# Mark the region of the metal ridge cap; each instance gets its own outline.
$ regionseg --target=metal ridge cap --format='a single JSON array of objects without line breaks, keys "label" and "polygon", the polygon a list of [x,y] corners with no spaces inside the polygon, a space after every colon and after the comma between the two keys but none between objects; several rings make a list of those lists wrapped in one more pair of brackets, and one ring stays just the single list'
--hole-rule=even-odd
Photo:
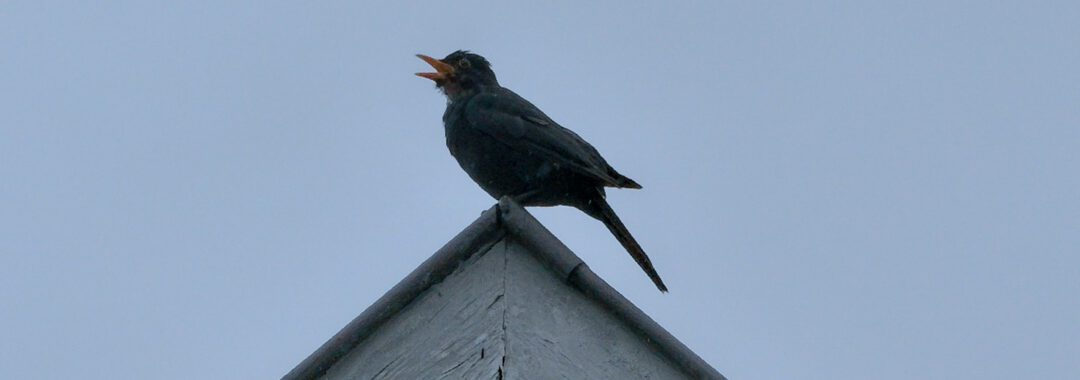
[{"label": "metal ridge cap", "polygon": [[617,291],[589,268],[582,260],[560,241],[526,210],[507,196],[499,200],[498,208],[503,228],[536,255],[537,259],[549,266],[580,292],[602,305],[625,322],[659,350],[666,357],[694,378],[705,379],[726,379],[720,373]]}]

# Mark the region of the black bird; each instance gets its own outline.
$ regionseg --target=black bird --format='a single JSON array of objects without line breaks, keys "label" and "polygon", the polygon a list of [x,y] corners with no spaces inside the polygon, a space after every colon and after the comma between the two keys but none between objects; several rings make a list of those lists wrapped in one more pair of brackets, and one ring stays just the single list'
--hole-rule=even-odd
[{"label": "black bird", "polygon": [[465,51],[457,51],[440,60],[421,54],[417,56],[432,66],[437,72],[415,74],[434,81],[436,86],[447,96],[448,102],[443,118],[448,148],[460,165],[475,182],[495,199],[510,196],[523,206],[543,206],[566,205],[575,207],[603,222],[662,292],[667,289],[648,257],[605,199],[605,187],[641,189],[641,185],[619,173],[604,160],[596,149],[573,132],[559,125],[531,103],[510,90],[500,86],[488,61],[482,56]]}]

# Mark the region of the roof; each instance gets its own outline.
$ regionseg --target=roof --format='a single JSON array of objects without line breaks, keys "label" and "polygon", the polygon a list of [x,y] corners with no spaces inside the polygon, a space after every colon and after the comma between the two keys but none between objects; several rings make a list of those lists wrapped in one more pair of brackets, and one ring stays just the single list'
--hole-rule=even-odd
[{"label": "roof", "polygon": [[[482,215],[286,375],[283,379],[311,379],[330,376],[327,372],[346,366],[346,357],[368,345],[373,345],[381,329],[416,329],[435,323],[429,313],[421,323],[405,327],[395,321],[396,316],[433,298],[424,293],[435,293],[445,307],[444,282],[452,282],[454,276],[483,276],[498,269],[478,269],[467,274],[462,273],[468,266],[480,267],[482,258],[495,255],[486,253],[499,243],[507,251],[528,251],[531,255],[509,254],[509,257],[532,256],[527,261],[541,263],[532,267],[540,267],[559,283],[553,286],[570,290],[574,297],[588,300],[593,314],[606,314],[605,318],[622,322],[623,328],[636,338],[632,344],[645,346],[670,366],[691,379],[724,379],[723,376],[590,270],[587,265],[556,238],[523,208],[508,198],[504,198]],[[533,302],[527,299],[525,303],[509,311],[517,318],[534,319],[533,315],[546,313],[548,309],[521,311]],[[425,330],[463,334],[470,327],[456,321]],[[407,342],[392,337],[386,347],[417,351],[424,349],[409,348]],[[595,327],[581,326],[572,329],[572,334],[614,334],[610,332],[597,332]],[[566,327],[566,319],[594,319],[592,314],[585,317],[559,315],[557,325]],[[552,297],[554,290],[534,290],[533,298]],[[444,351],[464,350],[457,341],[444,344]],[[513,348],[523,357],[539,355],[528,348]],[[387,371],[392,362],[378,370],[375,377],[392,377]],[[504,338],[495,344],[505,353],[511,345]],[[506,359],[494,364],[501,375]],[[504,320],[501,327],[505,330],[507,309],[499,314]],[[587,343],[575,342],[570,350],[579,349]],[[481,338],[463,344],[484,345]],[[500,293],[488,308],[505,298]],[[478,347],[479,358],[485,358],[484,347]],[[649,372],[651,377],[669,377],[657,372]],[[484,367],[473,358],[472,367]],[[462,362],[450,369],[461,371]],[[543,342],[552,343],[555,338],[548,339],[541,336]],[[474,333],[481,337],[490,335],[482,331]],[[515,272],[515,280],[527,276]],[[574,358],[559,352],[566,361]],[[612,356],[609,348],[602,348]]]}]

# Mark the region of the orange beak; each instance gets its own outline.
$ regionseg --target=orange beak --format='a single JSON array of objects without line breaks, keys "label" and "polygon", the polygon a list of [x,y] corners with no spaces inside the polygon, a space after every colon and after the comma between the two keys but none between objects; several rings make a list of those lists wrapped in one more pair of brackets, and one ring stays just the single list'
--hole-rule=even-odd
[{"label": "orange beak", "polygon": [[422,54],[417,54],[417,57],[423,60],[433,67],[437,72],[432,73],[428,72],[416,73],[415,75],[435,81],[441,81],[446,80],[454,74],[454,68],[452,65]]}]

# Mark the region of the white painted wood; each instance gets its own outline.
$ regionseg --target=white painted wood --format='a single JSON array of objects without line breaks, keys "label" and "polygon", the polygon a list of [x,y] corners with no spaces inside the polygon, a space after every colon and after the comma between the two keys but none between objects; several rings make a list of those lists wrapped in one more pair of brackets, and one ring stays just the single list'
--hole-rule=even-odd
[{"label": "white painted wood", "polygon": [[505,368],[506,379],[683,379],[689,378],[673,365],[642,336],[629,328],[624,322],[595,302],[565,283],[522,246],[512,240],[507,244],[506,291],[507,356]]},{"label": "white painted wood", "polygon": [[323,379],[678,379],[687,378],[647,341],[598,304],[568,285],[524,248],[511,240],[502,240],[483,254],[475,255],[442,282],[429,289],[329,369]]},{"label": "white painted wood", "polygon": [[504,310],[503,301],[505,250],[503,243],[498,243],[485,253],[475,255],[444,280],[427,290],[335,364],[323,375],[322,379],[491,379],[498,378],[504,350],[503,318]]}]

